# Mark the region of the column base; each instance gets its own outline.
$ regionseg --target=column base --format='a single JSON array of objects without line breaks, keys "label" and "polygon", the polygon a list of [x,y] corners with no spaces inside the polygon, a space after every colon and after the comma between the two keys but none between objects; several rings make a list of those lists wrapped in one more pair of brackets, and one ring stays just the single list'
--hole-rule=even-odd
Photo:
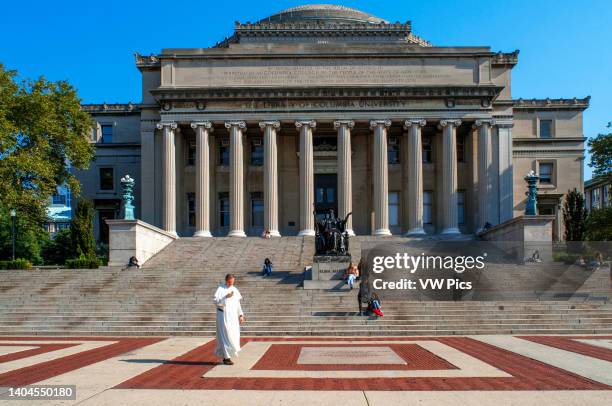
[{"label": "column base", "polygon": [[374,231],[373,235],[376,236],[388,236],[392,235],[389,229],[387,228],[382,228]]},{"label": "column base", "polygon": [[206,230],[197,230],[193,235],[193,237],[212,237],[212,235],[210,231]]},{"label": "column base", "polygon": [[244,230],[233,230],[229,232],[227,236],[230,237],[246,237]]},{"label": "column base", "polygon": [[349,236],[354,236],[356,235],[353,229],[347,229],[346,232],[347,232]]},{"label": "column base", "polygon": [[281,235],[279,231],[277,230],[270,230],[270,236],[273,237],[281,237]]},{"label": "column base", "polygon": [[301,230],[298,234],[298,236],[313,236],[315,235],[315,231],[311,229],[304,229],[306,230]]},{"label": "column base", "polygon": [[164,230],[172,236],[176,238],[179,238],[178,233],[177,235],[176,231]]},{"label": "column base", "polygon": [[426,235],[426,233],[424,229],[422,228],[414,228],[405,233],[405,236],[419,236]]},{"label": "column base", "polygon": [[453,228],[448,228],[444,229],[441,233],[443,235],[456,235],[461,234],[460,230],[456,227],[451,227]]}]

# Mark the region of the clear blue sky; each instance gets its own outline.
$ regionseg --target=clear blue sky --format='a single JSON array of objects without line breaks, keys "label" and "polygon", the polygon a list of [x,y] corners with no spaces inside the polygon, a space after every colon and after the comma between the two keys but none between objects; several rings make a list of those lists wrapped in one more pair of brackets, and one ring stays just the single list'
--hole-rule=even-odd
[{"label": "clear blue sky", "polygon": [[[84,103],[140,101],[139,73],[134,65],[133,52],[156,53],[165,47],[206,47],[231,34],[234,21],[255,21],[285,8],[308,3],[304,1],[251,1],[237,0],[215,1],[132,1],[128,0],[58,1],[3,1],[0,23],[0,62],[12,69],[17,69],[23,77],[36,77],[42,74],[51,79],[67,79],[77,87]],[[585,113],[584,133],[588,138],[604,131],[606,123],[612,119],[612,2],[608,0],[505,0],[493,1],[471,0],[416,0],[380,1],[339,1],[335,3],[359,9],[391,21],[412,21],[414,32],[436,45],[447,46],[489,45],[493,50],[509,51],[520,49],[519,63],[513,72],[513,94],[514,98],[577,97],[592,96],[591,106]],[[590,178],[591,170],[586,167],[586,179]]]}]

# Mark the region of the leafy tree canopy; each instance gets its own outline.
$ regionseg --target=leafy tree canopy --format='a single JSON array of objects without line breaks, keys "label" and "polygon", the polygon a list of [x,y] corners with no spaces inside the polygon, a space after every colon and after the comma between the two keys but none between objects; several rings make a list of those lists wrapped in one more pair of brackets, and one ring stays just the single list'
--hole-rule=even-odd
[{"label": "leafy tree canopy", "polygon": [[[591,161],[588,165],[593,168],[593,176],[612,176],[612,133],[606,134],[598,134],[598,136],[589,140],[588,143],[589,151],[591,155]],[[607,127],[612,129],[612,122],[608,123]]]},{"label": "leafy tree canopy", "polygon": [[88,141],[88,135],[92,126],[92,121],[89,115],[81,110],[80,101],[74,87],[65,81],[51,82],[42,77],[36,80],[16,81],[17,71],[6,70],[0,63],[0,206],[9,209],[16,209],[20,218],[40,226],[46,216],[46,207],[49,198],[59,185],[66,184],[76,196],[79,192],[79,184],[70,170],[70,166],[77,169],[86,169],[94,153],[93,147]]}]

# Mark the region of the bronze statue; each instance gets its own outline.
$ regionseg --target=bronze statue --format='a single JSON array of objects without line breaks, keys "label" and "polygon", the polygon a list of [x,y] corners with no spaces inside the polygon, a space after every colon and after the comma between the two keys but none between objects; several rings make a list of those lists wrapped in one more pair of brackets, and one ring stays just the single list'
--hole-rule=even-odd
[{"label": "bronze statue", "polygon": [[352,213],[348,213],[344,219],[337,218],[332,208],[321,221],[316,218],[316,209],[313,214],[315,218],[315,255],[349,255],[349,236],[346,227],[347,222]]}]

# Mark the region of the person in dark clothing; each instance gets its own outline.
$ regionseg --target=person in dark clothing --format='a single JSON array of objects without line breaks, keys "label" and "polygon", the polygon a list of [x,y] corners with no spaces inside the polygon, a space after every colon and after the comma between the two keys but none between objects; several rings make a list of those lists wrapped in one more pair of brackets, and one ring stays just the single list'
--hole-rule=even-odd
[{"label": "person in dark clothing", "polygon": [[266,258],[263,265],[262,270],[262,275],[265,276],[270,276],[272,273],[273,267],[272,263],[269,258]]},{"label": "person in dark clothing", "polygon": [[[367,275],[364,275],[360,283],[359,289],[358,296],[359,315],[367,315],[371,296],[368,278]],[[366,312],[363,311],[363,304],[367,305],[366,306]]]}]

